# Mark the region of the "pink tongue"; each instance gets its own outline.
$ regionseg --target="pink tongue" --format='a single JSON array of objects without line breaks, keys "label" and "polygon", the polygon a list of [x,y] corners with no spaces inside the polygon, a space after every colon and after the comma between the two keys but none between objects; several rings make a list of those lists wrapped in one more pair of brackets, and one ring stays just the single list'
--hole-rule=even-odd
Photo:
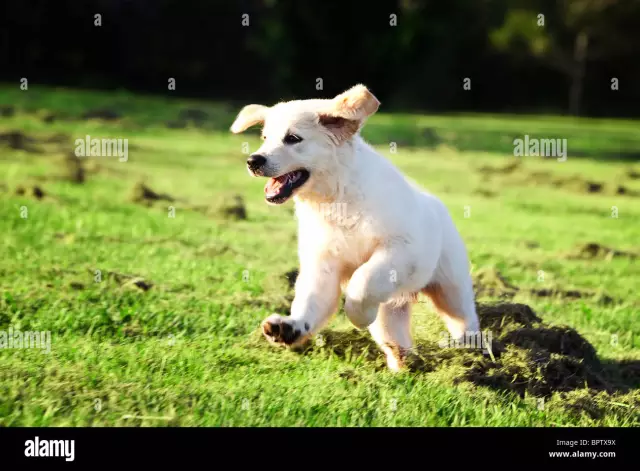
[{"label": "pink tongue", "polygon": [[270,178],[267,182],[265,186],[264,190],[266,194],[277,194],[283,186],[283,182],[281,182],[275,178]]}]

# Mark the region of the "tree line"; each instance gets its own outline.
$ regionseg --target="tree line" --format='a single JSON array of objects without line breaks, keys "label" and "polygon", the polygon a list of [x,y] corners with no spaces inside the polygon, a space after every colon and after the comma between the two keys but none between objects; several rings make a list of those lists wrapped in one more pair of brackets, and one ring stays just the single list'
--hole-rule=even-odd
[{"label": "tree line", "polygon": [[140,91],[238,102],[283,100],[296,97],[331,96],[360,81],[370,87],[389,109],[439,112],[474,111],[534,113],[542,112],[594,116],[638,116],[640,65],[640,0],[205,0],[55,0],[7,0],[0,21],[2,63],[0,81],[17,83],[24,76],[32,82],[95,88],[125,88]]}]

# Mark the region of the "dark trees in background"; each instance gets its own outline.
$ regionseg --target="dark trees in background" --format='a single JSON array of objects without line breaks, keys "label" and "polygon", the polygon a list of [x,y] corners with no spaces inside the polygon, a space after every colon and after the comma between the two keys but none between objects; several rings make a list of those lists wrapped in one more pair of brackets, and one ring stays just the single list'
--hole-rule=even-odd
[{"label": "dark trees in background", "polygon": [[[570,81],[568,107],[570,114],[579,115],[582,108],[583,93],[587,62],[596,67],[599,61],[621,62],[626,60],[630,63],[639,57],[640,49],[640,36],[633,32],[638,30],[640,14],[640,2],[632,1],[602,0],[559,0],[548,15],[546,10],[525,10],[541,2],[531,1],[518,2],[522,8],[515,8],[507,12],[504,25],[491,33],[493,43],[499,50],[516,52],[518,40],[523,43],[529,55],[535,60],[540,60],[565,75]],[[552,22],[547,23],[547,15]]]},{"label": "dark trees in background", "polygon": [[[167,94],[168,78],[176,78],[176,95],[245,102],[333,95],[358,82],[366,83],[390,110],[544,112],[607,116],[640,116],[640,0],[195,0],[5,0],[0,16],[0,81],[17,83],[22,76],[33,82],[97,88],[121,88]],[[103,26],[94,26],[94,14],[101,14]],[[471,90],[463,90],[464,78],[470,78]],[[619,90],[611,90],[612,78],[617,78]],[[544,26],[538,26],[538,14],[544,14]],[[322,90],[316,89],[321,78]]]}]

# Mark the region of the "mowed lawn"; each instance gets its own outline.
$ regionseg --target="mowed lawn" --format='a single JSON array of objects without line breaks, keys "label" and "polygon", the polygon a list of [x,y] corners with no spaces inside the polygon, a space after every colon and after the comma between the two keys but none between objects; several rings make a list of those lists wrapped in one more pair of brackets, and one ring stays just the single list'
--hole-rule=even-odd
[{"label": "mowed lawn", "polygon": [[[530,116],[425,116],[383,113],[374,116],[362,134],[412,179],[444,200],[467,244],[481,307],[504,302],[482,321],[497,342],[493,356],[466,349],[443,349],[438,346],[443,326],[425,299],[414,307],[414,333],[418,346],[416,360],[406,373],[390,374],[374,345],[339,312],[326,331],[302,353],[274,348],[260,337],[259,322],[273,312],[286,313],[292,298],[291,271],[297,268],[296,225],[292,202],[278,208],[265,205],[262,179],[250,178],[245,169],[246,153],[260,146],[257,131],[233,137],[227,130],[240,106],[134,95],[126,92],[92,92],[33,87],[26,92],[5,84],[0,90],[0,331],[51,331],[51,350],[0,348],[0,426],[640,426],[640,260],[640,162],[640,122]],[[119,162],[117,157],[72,158],[75,139],[94,138],[128,139],[128,161]],[[567,139],[568,159],[513,156],[513,139],[525,137]]]}]

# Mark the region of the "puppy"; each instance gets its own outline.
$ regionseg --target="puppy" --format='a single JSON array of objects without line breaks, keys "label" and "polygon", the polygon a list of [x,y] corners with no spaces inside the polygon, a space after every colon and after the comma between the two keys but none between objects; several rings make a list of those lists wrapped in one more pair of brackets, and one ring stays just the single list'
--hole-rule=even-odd
[{"label": "puppy", "polygon": [[373,338],[386,355],[389,368],[395,371],[402,369],[407,354],[411,351],[410,310],[420,291],[430,297],[453,338],[460,339],[467,333],[479,331],[466,248],[445,206],[439,199],[409,183],[396,168],[362,139],[359,133],[367,118],[376,112],[380,103],[364,85],[357,85],[332,99],[317,99],[285,102],[269,107],[253,104],[242,109],[231,128],[232,133],[239,133],[254,125],[263,124],[263,145],[246,161],[250,175],[269,178],[264,189],[267,203],[278,205],[294,198],[298,223],[298,251],[300,267],[290,316],[272,315],[262,322],[264,336],[275,344],[293,346],[302,344],[325,326],[337,309],[342,289],[345,295],[344,308],[349,319],[359,329],[368,328]]}]

